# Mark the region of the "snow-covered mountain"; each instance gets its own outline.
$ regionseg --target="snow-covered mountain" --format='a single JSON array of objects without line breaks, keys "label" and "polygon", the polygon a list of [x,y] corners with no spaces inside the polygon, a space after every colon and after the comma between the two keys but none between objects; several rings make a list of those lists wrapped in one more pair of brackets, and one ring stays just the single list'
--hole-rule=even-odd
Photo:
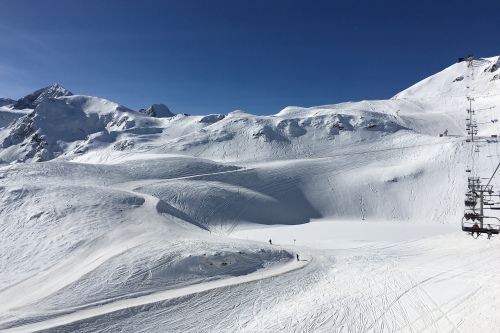
[{"label": "snow-covered mountain", "polygon": [[47,99],[38,105],[33,112],[18,119],[3,129],[0,135],[3,149],[0,153],[4,160],[31,161],[45,161],[70,152],[77,154],[85,152],[89,147],[114,144],[120,132],[125,133],[136,128],[144,128],[139,132],[152,133],[152,129],[145,129],[151,122],[146,123],[149,118],[117,104],[103,99],[86,96],[75,95],[53,99]]},{"label": "snow-covered mountain", "polygon": [[53,85],[40,89],[20,99],[14,103],[14,109],[34,109],[39,105],[45,100],[57,98],[63,96],[70,96],[74,94],[72,93],[61,86],[57,84],[53,84]]},{"label": "snow-covered mountain", "polygon": [[500,113],[500,75],[498,69],[500,65],[500,57],[474,59],[470,64],[466,61],[454,64],[446,69],[419,82],[394,96],[393,100],[405,100],[410,102],[428,113],[442,114],[449,115],[464,128],[468,105],[464,101],[468,97],[474,98],[473,107],[477,112],[477,121],[482,123],[479,129],[479,134],[485,135],[500,134],[500,125],[497,121]]},{"label": "snow-covered mountain", "polygon": [[437,98],[444,96],[447,98],[463,98],[465,96],[485,97],[494,96],[498,82],[500,78],[498,70],[500,66],[500,57],[493,57],[491,58],[482,58],[474,60],[470,62],[465,61],[454,64],[440,72],[421,81],[396,95],[393,99],[411,99],[415,100]]},{"label": "snow-covered mountain", "polygon": [[[447,115],[428,113],[408,101],[367,101],[310,108],[288,108],[273,116],[256,116],[239,111],[224,115],[195,116],[179,115],[166,118],[149,117],[102,99],[84,96],[73,96],[45,101],[30,114],[5,127],[0,133],[4,150],[0,152],[0,158],[6,162],[19,161],[46,161],[58,156],[65,156],[86,153],[95,149],[120,150],[126,149],[154,151],[158,153],[171,153],[204,157],[224,161],[252,160],[257,161],[305,156],[322,156],[323,151],[317,151],[317,146],[330,145],[341,148],[348,144],[380,138],[401,131],[423,134],[436,135],[448,128],[451,133],[464,134],[463,129]],[[153,134],[146,139],[144,134]]]},{"label": "snow-covered mountain", "polygon": [[[288,107],[271,116],[256,116],[242,111],[202,116],[174,115],[162,104],[137,112],[98,97],[76,95],[47,97],[32,110],[13,110],[10,106],[0,107],[0,196],[0,329],[6,332],[57,331],[206,331],[445,332],[493,332],[500,323],[494,277],[500,274],[500,268],[490,264],[496,257],[498,239],[472,238],[460,230],[468,176],[489,177],[500,161],[500,143],[492,135],[500,134],[497,121],[500,102],[498,73],[499,57],[457,63],[386,100],[352,102],[308,108]],[[470,97],[479,129],[478,142],[466,142],[465,120]],[[497,191],[500,183],[495,177],[491,182]]]},{"label": "snow-covered mountain", "polygon": [[14,100],[9,98],[0,98],[0,107],[13,104],[17,101]]},{"label": "snow-covered mountain", "polygon": [[[46,161],[55,157],[90,152],[96,149],[132,149],[141,150],[145,142],[149,151],[214,158],[223,161],[235,161],[243,159],[260,160],[301,156],[316,156],[315,147],[319,141],[333,143],[339,148],[348,143],[371,140],[401,131],[408,131],[420,134],[437,135],[447,130],[451,134],[464,135],[466,96],[475,95],[475,108],[482,110],[477,121],[492,120],[480,128],[480,134],[491,135],[500,132],[496,116],[500,111],[498,104],[498,87],[500,80],[495,80],[499,60],[495,58],[474,60],[469,67],[467,62],[457,63],[398,94],[390,100],[353,102],[309,108],[289,107],[273,116],[256,116],[238,111],[225,115],[198,116],[174,115],[164,104],[155,104],[147,109],[141,109],[139,113],[153,117],[145,119],[129,109],[95,97],[53,98],[72,94],[58,85],[42,89],[18,101],[16,105],[36,104],[42,99],[48,100],[31,114],[4,128],[0,133],[4,149],[0,154],[0,159],[8,163],[15,160],[28,161]],[[146,133],[153,134],[148,141],[143,138]],[[114,104],[111,108],[101,106]]]}]

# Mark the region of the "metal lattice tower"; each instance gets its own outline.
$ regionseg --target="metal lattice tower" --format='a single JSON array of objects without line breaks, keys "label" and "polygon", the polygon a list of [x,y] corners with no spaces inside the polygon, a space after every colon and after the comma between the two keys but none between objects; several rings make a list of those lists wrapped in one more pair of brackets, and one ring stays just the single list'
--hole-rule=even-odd
[{"label": "metal lattice tower", "polygon": [[468,67],[472,67],[472,63],[474,58],[473,54],[469,54],[467,58],[468,66]]},{"label": "metal lattice tower", "polygon": [[470,137],[471,138],[466,141],[474,142],[474,135],[477,135],[477,124],[475,119],[475,112],[472,108],[472,101],[474,101],[474,98],[468,97],[466,98],[469,100],[470,104],[469,108],[467,110],[468,114],[468,118],[466,118],[467,122],[466,127],[467,132]]},{"label": "metal lattice tower", "polygon": [[[477,214],[477,218],[480,223],[480,228],[483,228],[484,206],[484,201],[485,195],[493,195],[493,185],[481,185],[479,177],[468,177],[468,191],[466,195],[466,204],[469,208],[471,212]],[[476,208],[477,204],[480,206]]]}]

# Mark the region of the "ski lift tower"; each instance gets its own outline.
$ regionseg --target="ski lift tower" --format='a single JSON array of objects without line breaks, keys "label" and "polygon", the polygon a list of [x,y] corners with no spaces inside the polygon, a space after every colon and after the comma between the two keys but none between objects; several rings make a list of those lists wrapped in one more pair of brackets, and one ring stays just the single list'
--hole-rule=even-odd
[{"label": "ski lift tower", "polygon": [[473,60],[474,58],[473,54],[469,54],[467,58],[468,66],[469,67],[473,66],[472,65]]},{"label": "ski lift tower", "polygon": [[475,98],[467,97],[470,103],[469,109],[467,109],[468,114],[468,118],[466,118],[467,122],[466,127],[467,132],[470,136],[470,139],[465,140],[468,142],[473,142],[474,140],[474,135],[477,135],[477,124],[474,118],[475,114],[475,112],[472,108],[472,100],[473,102]]},{"label": "ski lift tower", "polygon": [[[497,217],[484,215],[484,209],[488,209],[483,206],[486,205],[491,205],[491,202],[485,202],[485,195],[494,196],[493,193],[492,185],[481,185],[479,177],[469,177],[468,182],[468,190],[466,197],[465,204],[467,208],[462,219],[462,230],[469,233],[474,237],[476,233],[476,240],[480,234],[487,234],[489,240],[493,234],[500,234],[500,221]],[[495,219],[498,221],[488,224],[485,229],[484,223],[484,219]],[[490,209],[497,209],[492,207]]]},{"label": "ski lift tower", "polygon": [[[486,194],[491,196],[493,193],[493,186],[488,184],[489,185],[481,185],[479,177],[468,177],[468,190],[466,202],[466,206],[470,206],[469,207],[470,212],[468,216],[466,212],[466,218],[469,217],[473,220],[478,220],[480,229],[483,229],[484,205],[484,198]],[[475,207],[479,204],[478,208]]]}]

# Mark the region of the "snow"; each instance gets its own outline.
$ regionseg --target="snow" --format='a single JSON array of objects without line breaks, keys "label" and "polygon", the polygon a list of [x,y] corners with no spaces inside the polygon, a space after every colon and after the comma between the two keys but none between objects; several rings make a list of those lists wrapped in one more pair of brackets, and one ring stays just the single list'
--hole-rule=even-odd
[{"label": "snow", "polygon": [[25,116],[32,112],[33,111],[29,109],[25,110],[17,110],[13,109],[9,106],[0,106],[0,128],[6,127],[8,125],[18,118]]},{"label": "snow", "polygon": [[[499,80],[494,80],[498,57],[453,65],[386,101],[361,101],[307,108],[289,107],[272,116],[255,116],[238,110],[226,115],[152,117],[100,98],[80,95],[62,96],[43,101],[33,110],[13,110],[8,106],[1,107],[0,147],[0,221],[0,331],[5,332],[173,331],[400,332],[495,332],[500,322],[496,309],[500,302],[496,294],[498,237],[474,239],[460,230],[468,175],[489,179],[500,161],[499,141],[489,135],[499,133],[496,120]],[[465,119],[470,105],[466,97],[474,97],[473,107],[477,112],[479,134],[477,143],[466,143]],[[492,183],[497,190],[500,181],[493,177]]]}]

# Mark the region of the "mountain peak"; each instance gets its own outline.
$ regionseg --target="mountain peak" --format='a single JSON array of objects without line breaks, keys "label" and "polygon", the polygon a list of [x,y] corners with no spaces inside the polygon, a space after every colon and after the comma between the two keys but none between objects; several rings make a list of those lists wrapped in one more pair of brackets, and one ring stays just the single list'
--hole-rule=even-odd
[{"label": "mountain peak", "polygon": [[0,106],[4,106],[12,104],[14,104],[16,101],[9,98],[0,98]]},{"label": "mountain peak", "polygon": [[153,105],[146,109],[140,109],[139,112],[150,116],[153,117],[161,118],[166,117],[173,117],[174,115],[165,104],[153,104]]},{"label": "mountain peak", "polygon": [[56,98],[64,96],[71,96],[74,94],[69,91],[63,87],[56,83],[54,84],[38,90],[18,100],[14,105],[14,109],[34,109],[44,100],[52,98]]},{"label": "mountain peak", "polygon": [[465,96],[493,93],[498,87],[496,80],[498,80],[497,71],[500,66],[500,57],[496,56],[494,57],[473,59],[470,63],[466,61],[462,61],[455,63],[441,71],[424,79],[394,96],[393,100],[409,99],[419,101],[426,100],[430,98],[442,97],[465,98]]}]

